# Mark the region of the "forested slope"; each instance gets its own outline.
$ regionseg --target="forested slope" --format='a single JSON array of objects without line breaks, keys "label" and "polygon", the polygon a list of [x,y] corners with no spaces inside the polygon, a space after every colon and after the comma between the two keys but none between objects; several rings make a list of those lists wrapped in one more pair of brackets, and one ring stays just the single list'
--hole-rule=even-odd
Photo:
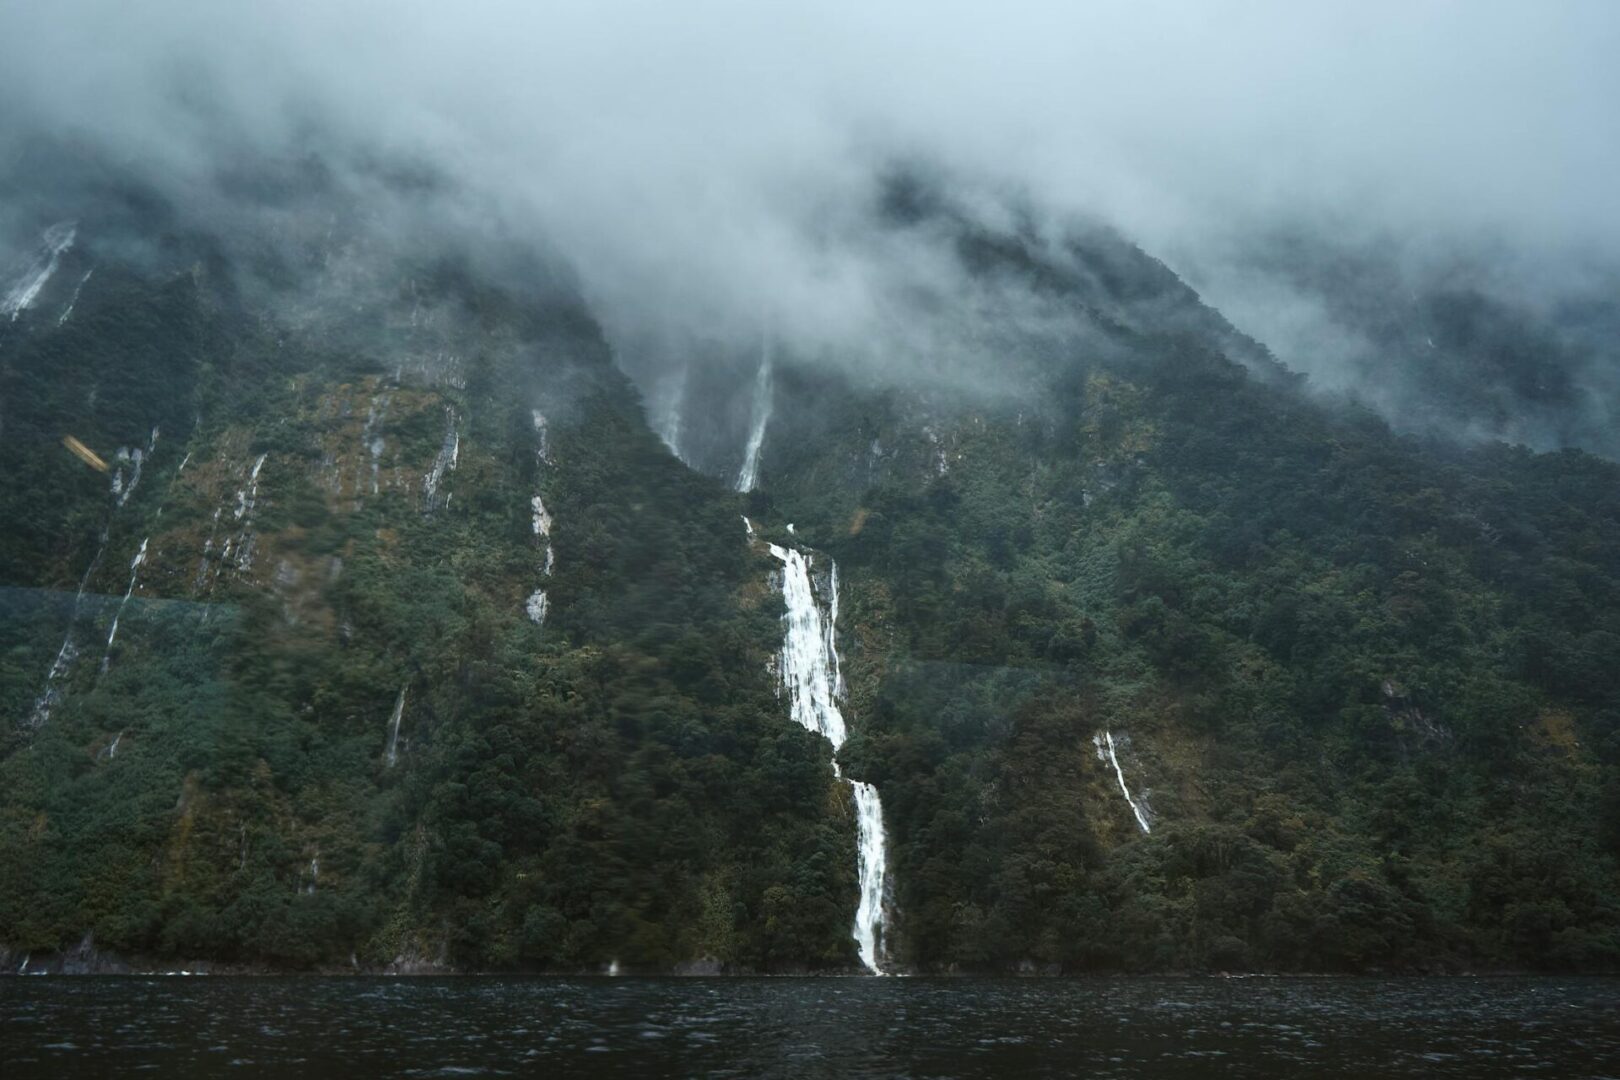
[{"label": "forested slope", "polygon": [[[0,853],[0,941],[16,963],[83,945],[147,963],[209,962],[255,969],[853,970],[857,880],[853,811],[823,742],[794,724],[777,684],[782,608],[775,561],[743,529],[837,560],[843,588],[835,633],[849,687],[843,771],[881,792],[889,841],[886,955],[912,971],[1615,969],[1620,945],[1620,468],[1594,456],[1400,436],[1369,412],[1322,403],[1159,263],[1103,228],[1082,228],[1057,243],[978,224],[929,193],[890,186],[873,228],[928,232],[983,289],[960,306],[987,323],[985,368],[932,383],[775,346],[769,380],[755,380],[752,356],[692,357],[684,419],[691,469],[659,439],[569,275],[526,251],[483,248],[441,220],[398,241],[433,186],[417,176],[372,175],[363,191],[313,162],[221,180],[229,213],[197,211],[104,178],[67,192],[34,226],[74,230],[37,291],[0,324]],[[732,491],[748,426],[764,416],[757,489]],[[52,256],[41,247],[12,276],[39,276]]]},{"label": "forested slope", "polygon": [[[1589,455],[1400,436],[1367,411],[1315,402],[1148,257],[1109,236],[1079,234],[1072,249],[983,236],[969,224],[960,230],[963,258],[1004,292],[1010,277],[1088,313],[1092,329],[1036,372],[1009,361],[1003,374],[1023,391],[992,398],[873,389],[860,375],[778,374],[781,400],[814,400],[813,410],[778,407],[765,447],[756,510],[796,522],[797,534],[840,559],[856,735],[846,755],[853,773],[878,784],[890,813],[899,950],[921,970],[957,967],[1303,969],[1613,968],[1620,955],[1620,467]],[[1150,819],[1144,833],[1125,790]]]},{"label": "forested slope", "polygon": [[[349,234],[312,241],[331,219],[306,209],[285,232],[251,232],[265,263],[246,265],[242,235],[226,246],[148,208],[79,222],[76,242],[34,303],[0,326],[4,601],[0,786],[0,938],[18,959],[89,941],[112,954],[258,966],[665,968],[692,961],[790,970],[852,963],[853,835],[819,747],[784,718],[767,670],[779,610],[724,487],[683,467],[651,434],[592,321],[564,284],[536,271],[510,291],[493,287],[452,250],[431,261],[381,249],[363,214],[345,218]],[[302,178],[276,199],[357,206]],[[103,472],[63,449],[70,435],[102,460]]]}]

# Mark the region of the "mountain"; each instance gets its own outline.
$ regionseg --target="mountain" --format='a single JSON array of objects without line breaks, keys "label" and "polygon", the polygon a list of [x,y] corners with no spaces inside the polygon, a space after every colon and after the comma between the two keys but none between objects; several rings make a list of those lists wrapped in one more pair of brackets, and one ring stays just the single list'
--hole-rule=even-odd
[{"label": "mountain", "polygon": [[1290,361],[1380,412],[1400,430],[1521,443],[1543,450],[1579,447],[1615,460],[1620,454],[1613,417],[1620,404],[1617,285],[1615,273],[1590,259],[1532,257],[1496,244],[1440,245],[1382,235],[1371,238],[1333,238],[1318,228],[1265,231],[1233,245],[1219,274],[1209,275],[1243,323],[1265,334]]},{"label": "mountain", "polygon": [[824,355],[766,323],[756,337],[616,353],[568,266],[465,211],[438,177],[374,160],[245,161],[183,197],[75,152],[45,147],[15,163],[1,195],[19,213],[0,335],[0,657],[0,939],[17,964],[205,964],[245,970],[1337,970],[1615,969],[1620,955],[1620,467],[1593,454],[1405,435],[1368,409],[1323,398],[1162,264],[1102,224],[1044,228],[1016,212],[991,221],[907,172],[875,183],[861,231],[939,260],[948,291],[898,286],[892,299],[921,354]]}]

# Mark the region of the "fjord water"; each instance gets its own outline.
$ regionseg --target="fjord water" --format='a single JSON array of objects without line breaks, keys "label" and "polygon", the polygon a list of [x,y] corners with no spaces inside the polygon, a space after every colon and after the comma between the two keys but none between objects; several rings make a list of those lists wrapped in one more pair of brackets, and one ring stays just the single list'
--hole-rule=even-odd
[{"label": "fjord water", "polygon": [[105,1075],[326,1077],[519,1075],[820,1077],[871,1076],[962,1077],[1083,1076],[1101,1078],[1217,1076],[1282,1077],[1596,1077],[1620,1075],[1620,980],[1595,978],[1379,979],[1366,978],[822,979],[303,978],[43,977],[0,979],[0,1055],[8,1079]]}]

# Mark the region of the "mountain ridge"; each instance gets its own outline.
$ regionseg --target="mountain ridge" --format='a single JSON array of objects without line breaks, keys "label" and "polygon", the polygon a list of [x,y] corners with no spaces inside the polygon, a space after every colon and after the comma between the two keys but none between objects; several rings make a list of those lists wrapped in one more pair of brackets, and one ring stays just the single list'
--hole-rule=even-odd
[{"label": "mountain ridge", "polygon": [[[0,939],[17,957],[91,939],[108,952],[265,970],[322,969],[855,971],[856,823],[822,741],[793,724],[771,666],[783,639],[771,557],[749,544],[743,525],[837,561],[850,732],[839,766],[881,793],[889,841],[886,951],[900,970],[1613,970],[1620,957],[1620,624],[1620,468],[1589,455],[1401,437],[1370,413],[1323,404],[1170,271],[1116,234],[1092,230],[1058,244],[924,206],[889,214],[953,252],[971,289],[924,340],[977,328],[957,382],[925,388],[776,344],[756,490],[734,487],[760,356],[754,344],[686,358],[688,383],[723,389],[680,427],[710,440],[686,469],[648,425],[668,403],[642,399],[568,276],[524,254],[394,245],[390,220],[302,169],[267,220],[245,212],[225,232],[137,195],[127,237],[102,249],[89,214],[63,266],[0,336],[7,618],[3,700],[20,723],[0,741]],[[45,722],[27,723],[66,630],[78,653]],[[128,495],[59,447],[66,433],[82,441],[140,481]]]}]

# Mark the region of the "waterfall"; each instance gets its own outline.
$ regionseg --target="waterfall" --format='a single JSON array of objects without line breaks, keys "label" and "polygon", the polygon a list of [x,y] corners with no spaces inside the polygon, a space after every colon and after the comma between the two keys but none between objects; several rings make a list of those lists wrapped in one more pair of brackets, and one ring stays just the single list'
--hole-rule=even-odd
[{"label": "waterfall", "polygon": [[[61,692],[56,684],[66,676],[80,653],[74,638],[74,628],[82,608],[84,593],[106,550],[112,517],[126,502],[140,480],[142,461],[154,451],[160,432],[155,425],[151,430],[147,450],[120,448],[119,461],[133,464],[133,473],[126,486],[122,465],[114,471],[109,484],[113,501],[100,533],[97,549],[80,580],[70,613],[64,640],[47,674],[45,684],[30,713],[28,727],[38,730],[49,718],[51,711],[61,698]],[[100,459],[76,440],[64,440],[68,448],[93,465]],[[144,561],[146,543],[144,539],[131,567],[131,592],[140,563]],[[108,641],[109,651],[117,628],[116,616]],[[61,249],[72,243],[70,234]],[[127,592],[123,603],[127,603],[129,596]],[[103,671],[107,663],[104,655]]]},{"label": "waterfall", "polygon": [[780,664],[781,681],[789,693],[791,717],[809,730],[830,740],[835,756],[832,766],[835,776],[851,785],[856,814],[860,895],[853,932],[863,964],[874,973],[883,974],[878,955],[886,919],[883,903],[886,879],[886,840],[880,798],[872,784],[843,778],[835,755],[847,738],[847,726],[837,702],[843,691],[835,642],[838,580],[834,563],[828,578],[829,597],[826,616],[817,600],[811,576],[811,558],[803,552],[770,544],[769,552],[783,564],[784,633]]},{"label": "waterfall", "polygon": [[234,519],[239,520],[250,515],[256,503],[258,480],[268,454],[260,454],[249,472],[248,486],[236,493],[236,500],[237,504],[234,510]]},{"label": "waterfall", "polygon": [[690,376],[689,364],[666,378],[661,385],[664,398],[657,427],[660,438],[676,457],[684,461],[680,447],[683,430],[683,412]]},{"label": "waterfall", "polygon": [[[554,521],[544,504],[542,496],[536,492],[530,499],[532,533],[543,550],[542,563],[539,569],[540,575],[550,578],[555,571],[555,548],[550,536]],[[537,461],[542,467],[552,464],[549,449],[547,422],[537,408],[532,412],[537,440]],[[548,609],[548,598],[543,588],[538,588],[525,600],[525,612],[532,623],[542,626]]]},{"label": "waterfall", "polygon": [[[141,478],[144,461],[153,453],[160,431],[155,426],[151,432],[148,445],[144,451],[138,447],[132,450],[122,447],[117,451],[116,460],[120,463],[111,481],[111,489],[118,507],[124,506],[133,493]],[[125,484],[123,464],[131,464],[132,470],[129,480]]]},{"label": "waterfall", "polygon": [[1126,782],[1122,768],[1118,759],[1115,743],[1110,731],[1106,730],[1099,735],[1094,735],[1093,740],[1099,760],[1109,763],[1113,768],[1119,787],[1131,810],[1139,827],[1144,834],[1151,833],[1150,821],[1146,811],[1145,798],[1139,802],[1131,793]]},{"label": "waterfall", "polygon": [[391,768],[396,764],[399,735],[406,695],[406,688],[402,687],[397,698],[389,723],[389,735],[385,758],[387,767]]},{"label": "waterfall", "polygon": [[447,407],[445,411],[447,423],[446,432],[439,451],[428,473],[424,475],[423,487],[425,508],[429,511],[442,507],[448,508],[448,495],[442,501],[439,497],[441,484],[447,471],[455,471],[459,461],[459,436],[456,412]]},{"label": "waterfall", "polygon": [[[242,529],[235,541],[237,570],[245,571],[251,568],[256,544],[256,537],[251,530],[256,503],[259,478],[268,454],[260,453],[249,473],[247,489],[237,492],[238,504],[235,511],[236,519],[242,521]],[[228,540],[222,560],[228,559],[231,545]]]},{"label": "waterfall", "polygon": [[859,872],[860,894],[853,934],[860,949],[862,960],[870,970],[882,975],[878,964],[877,951],[881,929],[885,924],[883,901],[886,878],[886,837],[880,799],[874,786],[868,783],[851,780],[857,812],[857,833],[859,849]]},{"label": "waterfall", "polygon": [[29,719],[29,726],[37,730],[48,720],[53,707],[60,700],[61,695],[55,684],[68,673],[79,653],[73,639],[71,622],[77,618],[78,606],[76,602],[71,616],[69,630],[48,672],[46,682],[41,694],[36,700]]},{"label": "waterfall", "polygon": [[549,441],[549,428],[547,419],[539,409],[531,409],[532,424],[537,437],[537,456],[540,463],[545,464],[552,464]]},{"label": "waterfall", "polygon": [[75,307],[84,286],[88,281],[93,273],[93,268],[84,275],[78,284],[69,302],[59,317],[57,326],[65,324]]},{"label": "waterfall", "polygon": [[761,360],[755,385],[753,407],[753,424],[746,444],[744,460],[735,485],[735,490],[745,493],[753,490],[757,482],[759,459],[767,424],[770,418],[772,402],[771,391],[771,361],[769,341],[767,336],[762,343]]},{"label": "waterfall", "polygon": [[55,687],[56,682],[65,676],[77,657],[78,651],[74,639],[74,626],[77,622],[86,588],[104,553],[108,542],[109,527],[104,525],[99,537],[98,547],[80,581],[69,616],[68,627],[62,645],[49,670],[42,693],[36,700],[28,722],[31,728],[37,729],[48,720],[51,710],[60,699],[60,691]]},{"label": "waterfall", "polygon": [[[368,406],[368,413],[361,432],[362,447],[370,454],[370,482],[371,494],[376,495],[380,493],[380,460],[386,446],[384,437],[377,433],[379,426],[385,422],[392,395],[391,391],[372,396]],[[356,493],[360,491],[360,484],[356,485]]]},{"label": "waterfall", "polygon": [[111,650],[115,639],[122,614],[130,599],[136,586],[140,567],[145,562],[148,546],[148,538],[143,538],[135,555],[130,564],[130,577],[128,586],[113,619],[106,642],[101,669],[102,673],[108,670]]},{"label": "waterfall", "polygon": [[76,234],[76,222],[62,222],[47,228],[43,235],[41,248],[32,266],[13,285],[0,300],[0,312],[9,316],[11,321],[15,321],[23,311],[32,305],[45,285],[56,271],[61,257],[73,244]]}]

